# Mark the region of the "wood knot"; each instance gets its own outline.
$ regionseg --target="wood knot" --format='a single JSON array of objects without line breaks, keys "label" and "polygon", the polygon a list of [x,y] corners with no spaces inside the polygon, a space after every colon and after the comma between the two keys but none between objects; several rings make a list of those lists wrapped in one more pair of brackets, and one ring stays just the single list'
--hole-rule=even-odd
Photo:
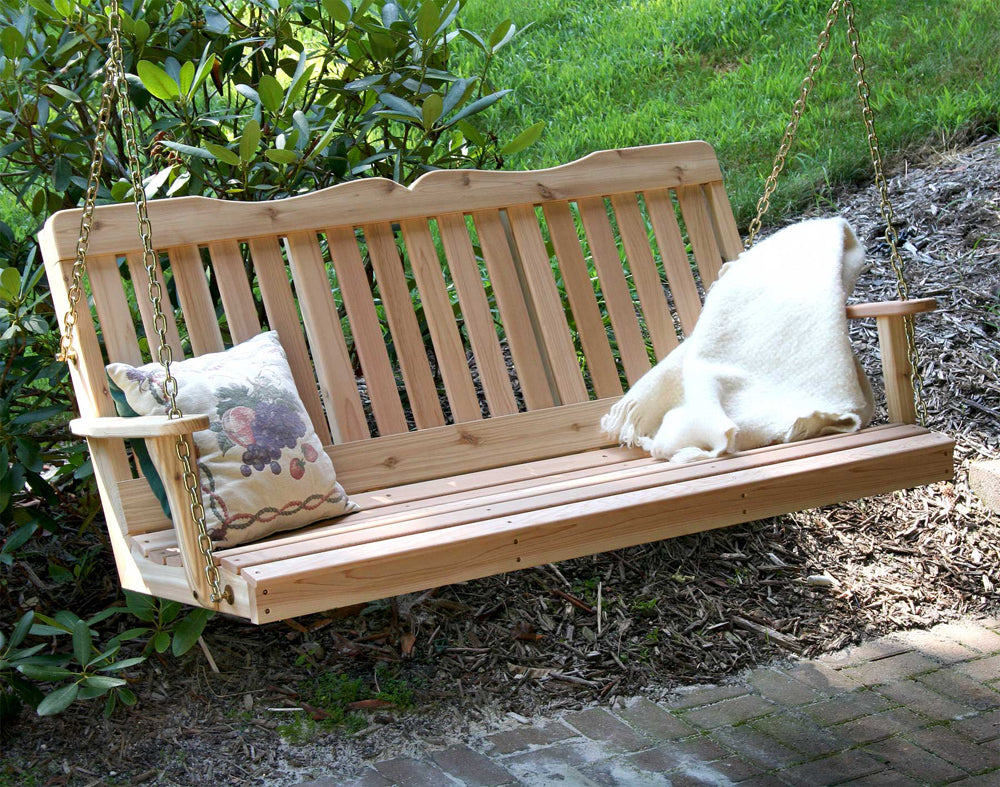
[{"label": "wood knot", "polygon": [[556,194],[544,184],[538,182],[537,188],[540,195],[545,199],[549,200],[556,199]]},{"label": "wood knot", "polygon": [[463,186],[471,186],[471,177],[467,173],[463,173],[461,180]]},{"label": "wood knot", "polygon": [[382,463],[382,465],[388,468],[393,468],[399,464],[399,458],[392,456],[388,456]]},{"label": "wood knot", "polygon": [[474,446],[478,446],[482,443],[482,439],[468,432],[459,432],[459,441]]}]

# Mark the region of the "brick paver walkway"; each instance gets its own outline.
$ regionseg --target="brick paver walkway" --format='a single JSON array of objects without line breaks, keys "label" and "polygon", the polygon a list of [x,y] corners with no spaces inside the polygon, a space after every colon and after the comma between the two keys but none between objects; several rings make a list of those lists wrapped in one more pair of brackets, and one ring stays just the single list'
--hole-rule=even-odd
[{"label": "brick paver walkway", "polygon": [[498,787],[502,785],[585,787],[620,785],[738,785],[742,787],[851,785],[857,787],[932,785],[946,784],[967,787],[1000,787],[1000,618],[893,635],[814,660],[754,670],[744,684],[704,688],[671,696],[660,704],[638,697],[609,708],[597,707],[519,726],[424,753],[420,758],[398,758],[374,763],[358,773],[329,775],[300,787]]}]

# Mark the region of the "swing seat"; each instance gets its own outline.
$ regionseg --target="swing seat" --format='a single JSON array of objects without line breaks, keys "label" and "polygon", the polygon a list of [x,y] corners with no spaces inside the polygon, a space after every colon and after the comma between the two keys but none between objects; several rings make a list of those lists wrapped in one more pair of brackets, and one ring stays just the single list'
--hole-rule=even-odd
[{"label": "swing seat", "polygon": [[[561,167],[533,172],[442,171],[426,174],[409,189],[382,179],[356,181],[304,196],[269,202],[241,203],[193,197],[150,202],[149,211],[164,272],[177,301],[168,308],[168,339],[179,359],[185,332],[193,354],[216,352],[268,328],[278,331],[302,399],[349,495],[363,507],[360,512],[213,554],[233,601],[211,602],[193,519],[182,504],[169,521],[126,450],[124,438],[147,439],[171,500],[185,499],[173,442],[207,425],[205,416],[117,418],[103,369],[107,362],[143,363],[130,302],[136,303],[146,336],[155,336],[131,204],[97,207],[89,262],[93,313],[82,312],[73,335],[76,360],[71,369],[82,415],[72,430],[88,440],[122,587],[228,612],[261,623],[952,478],[952,439],[915,425],[904,319],[935,307],[930,299],[850,306],[848,317],[877,319],[890,423],[849,434],[769,447],[687,465],[672,465],[611,444],[598,423],[615,399],[695,326],[705,290],[742,247],[714,150],[701,141],[599,152]],[[81,217],[77,209],[49,219],[40,238],[56,308],[64,311]]]}]

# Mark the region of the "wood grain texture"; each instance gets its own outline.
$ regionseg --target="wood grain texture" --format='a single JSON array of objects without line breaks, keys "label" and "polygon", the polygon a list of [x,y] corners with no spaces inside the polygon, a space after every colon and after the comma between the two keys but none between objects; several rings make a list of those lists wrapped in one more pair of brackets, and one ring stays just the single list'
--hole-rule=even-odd
[{"label": "wood grain texture", "polygon": [[622,395],[622,390],[620,379],[582,249],[569,205],[565,202],[552,202],[545,205],[543,209],[555,251],[593,387],[598,398]]},{"label": "wood grain texture", "polygon": [[620,194],[612,196],[611,201],[644,319],[651,338],[656,358],[660,360],[679,344],[663,286],[651,252],[645,223],[634,194]]},{"label": "wood grain texture", "polygon": [[[153,307],[148,296],[149,278],[144,266],[142,254],[134,252],[126,255],[126,261],[135,292],[137,306],[139,310],[144,331],[150,346],[151,353],[156,357],[158,342],[158,338],[154,323]],[[167,341],[176,360],[185,358],[177,327],[174,307],[165,284],[165,276],[158,259],[154,270],[157,280],[161,285],[161,305],[164,316]]]},{"label": "wood grain texture", "polygon": [[809,441],[761,449],[727,457],[684,465],[671,464],[646,457],[513,482],[501,483],[473,492],[450,490],[450,480],[439,482],[437,496],[411,504],[399,504],[371,510],[336,520],[303,533],[221,552],[217,556],[220,564],[233,571],[242,571],[251,566],[342,549],[348,547],[477,522],[515,516],[540,509],[599,500],[609,496],[671,484],[687,483],[714,476],[837,452],[916,436],[925,432],[918,428],[898,427],[837,436],[841,439]]},{"label": "wood grain texture", "polygon": [[193,351],[196,356],[208,353],[221,352],[224,348],[214,304],[209,289],[200,251],[197,246],[184,246],[173,248],[168,252],[175,285]]},{"label": "wood grain texture", "polygon": [[720,180],[705,184],[705,194],[708,201],[709,210],[715,229],[718,246],[724,259],[728,261],[736,259],[743,252],[743,244],[735,220],[729,199],[724,187],[724,183]]},{"label": "wood grain texture", "polygon": [[507,212],[536,314],[548,361],[562,404],[568,404],[587,401],[589,397],[582,377],[562,303],[553,276],[550,260],[533,207],[510,207]]},{"label": "wood grain texture", "polygon": [[682,214],[698,268],[703,288],[707,292],[711,284],[717,279],[722,263],[714,229],[707,208],[706,199],[700,184],[678,188],[677,192]]},{"label": "wood grain texture", "polygon": [[401,228],[434,350],[454,422],[459,423],[482,419],[482,413],[471,376],[464,346],[455,318],[438,255],[428,223],[425,219],[413,219],[401,222]]},{"label": "wood grain texture", "polygon": [[685,336],[689,336],[694,329],[701,310],[702,304],[691,269],[684,242],[676,217],[670,191],[663,189],[647,191],[644,196],[663,264],[681,327]]},{"label": "wood grain texture", "polygon": [[321,395],[326,408],[332,439],[336,443],[367,439],[370,435],[346,345],[340,318],[333,297],[322,253],[315,233],[292,233],[286,239],[286,250],[299,298],[305,328],[315,362]]},{"label": "wood grain texture", "polygon": [[887,408],[890,420],[903,423],[913,424],[917,422],[913,388],[911,378],[911,365],[908,352],[905,321],[908,317],[899,315],[877,317],[877,327],[886,397]]},{"label": "wood grain texture", "polygon": [[79,418],[70,421],[69,427],[72,433],[78,436],[97,438],[148,438],[172,436],[191,433],[209,428],[209,416],[201,414],[191,414],[172,419],[164,415],[120,417]]},{"label": "wood grain texture", "polygon": [[494,322],[468,232],[464,216],[461,212],[438,216],[437,221],[449,269],[457,291],[463,319],[491,416],[517,413],[517,407],[506,363],[501,351]]},{"label": "wood grain texture", "polygon": [[887,301],[847,305],[846,312],[848,319],[854,319],[874,317],[884,317],[908,315],[912,315],[934,311],[939,307],[936,298],[921,298],[902,301]]},{"label": "wood grain texture", "polygon": [[88,260],[88,275],[91,291],[108,355],[110,361],[139,366],[143,364],[131,310],[128,304],[116,258],[111,256]]},{"label": "wood grain texture", "polygon": [[251,289],[239,244],[234,240],[216,242],[208,246],[214,275],[220,294],[230,333],[234,344],[241,343],[259,334],[261,329],[256,306]]},{"label": "wood grain texture", "polygon": [[618,247],[614,238],[603,198],[590,198],[578,201],[580,216],[591,251],[593,263],[597,271],[606,309],[610,318],[622,363],[629,383],[633,385],[651,367],[644,338],[640,329],[632,299],[620,260]]},{"label": "wood grain texture", "polygon": [[411,412],[418,429],[442,426],[445,422],[421,333],[391,226],[387,224],[366,224],[363,229],[368,250],[374,268],[376,283],[381,301],[386,313],[397,360],[402,374]]},{"label": "wood grain texture", "polygon": [[543,409],[557,404],[546,370],[550,368],[544,352],[543,343],[536,334],[536,323],[529,305],[530,299],[519,276],[518,263],[511,249],[499,211],[482,211],[472,214],[489,277],[495,296],[523,398],[528,410]]},{"label": "wood grain texture", "polygon": [[334,228],[326,231],[332,262],[336,272],[355,347],[359,357],[373,413],[381,435],[405,433],[408,427],[380,325],[353,229]]},{"label": "wood grain texture", "polygon": [[303,334],[301,323],[289,281],[288,273],[277,238],[265,237],[252,240],[249,245],[252,259],[270,328],[278,332],[280,342],[285,352],[297,389],[319,439],[325,444],[330,443],[332,438],[323,410],[315,374]]},{"label": "wood grain texture", "polygon": [[340,606],[503,572],[771,516],[786,511],[822,505],[952,477],[952,440],[940,435],[926,434],[906,439],[716,475],[709,478],[608,495],[600,499],[540,509],[516,516],[504,517],[252,567],[243,572],[256,603],[254,620],[263,622],[313,612],[332,604]]},{"label": "wood grain texture", "polygon": [[[453,211],[457,205],[468,212],[501,208],[511,205],[532,205],[555,199],[570,200],[619,192],[673,187],[686,183],[706,183],[722,178],[715,151],[706,142],[694,141],[596,152],[577,161],[550,169],[523,172],[507,171],[441,170],[425,174],[409,188],[382,178],[369,178],[335,186],[311,194],[263,202],[243,202],[196,197],[151,200],[147,209],[158,238],[171,238],[171,245],[206,245],[215,241],[280,235],[328,226],[354,227],[364,224],[432,216]],[[91,241],[91,254],[119,254],[139,248],[135,230],[135,213],[131,205],[99,206],[95,213],[95,228]],[[73,259],[80,222],[79,208],[57,212],[47,222],[52,257],[63,261]]]}]

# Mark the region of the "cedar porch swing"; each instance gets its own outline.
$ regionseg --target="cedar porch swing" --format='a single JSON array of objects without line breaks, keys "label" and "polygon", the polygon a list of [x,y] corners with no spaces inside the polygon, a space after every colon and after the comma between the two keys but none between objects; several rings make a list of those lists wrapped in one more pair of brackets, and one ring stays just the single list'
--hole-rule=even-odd
[{"label": "cedar porch swing", "polygon": [[[109,54],[91,179],[84,207],[53,214],[39,236],[55,307],[65,313],[63,346],[82,415],[70,427],[88,442],[122,587],[221,611],[261,623],[952,478],[952,439],[916,424],[922,408],[912,316],[935,308],[933,299],[908,299],[850,0],[834,0],[747,240],[756,237],[835,21],[846,15],[857,85],[901,300],[849,306],[849,318],[876,318],[890,423],[847,434],[764,448],[678,467],[611,444],[597,424],[613,402],[651,366],[646,335],[658,360],[679,343],[673,319],[688,336],[698,317],[703,291],[743,248],[713,148],[697,141],[598,152],[564,166],[530,172],[435,171],[408,188],[383,179],[354,181],[311,194],[263,203],[189,197],[145,202],[120,46],[118,0],[111,0]],[[171,381],[170,362],[184,354],[175,317],[181,315],[195,356],[225,349],[203,256],[217,287],[234,344],[262,331],[251,288],[258,286],[268,327],[278,331],[302,400],[344,487],[361,512],[213,553],[201,505],[191,434],[209,425],[201,414],[118,418],[107,386],[106,362],[144,362],[119,268],[123,258],[135,287],[143,329]],[[94,206],[112,97],[119,95],[136,205]],[[175,517],[166,518],[145,479],[133,470],[124,440],[145,439],[158,466]],[[333,269],[367,389],[367,410],[360,393],[330,283]],[[430,223],[435,222],[459,300],[460,320],[450,301]],[[415,279],[432,346],[423,343],[405,276],[407,267]],[[483,415],[463,345],[465,327],[489,415]],[[576,221],[580,220],[602,295],[596,297]],[[520,411],[500,338],[509,348],[525,412]],[[393,347],[389,352],[373,299],[385,307]],[[432,349],[447,400],[447,419],[428,358]],[[490,280],[481,277],[469,229],[473,226]],[[162,264],[168,264],[180,303],[169,303]],[[364,273],[359,230],[376,275],[373,287]],[[623,253],[639,300],[634,305],[619,251]],[[610,315],[614,346],[603,323]]]}]

